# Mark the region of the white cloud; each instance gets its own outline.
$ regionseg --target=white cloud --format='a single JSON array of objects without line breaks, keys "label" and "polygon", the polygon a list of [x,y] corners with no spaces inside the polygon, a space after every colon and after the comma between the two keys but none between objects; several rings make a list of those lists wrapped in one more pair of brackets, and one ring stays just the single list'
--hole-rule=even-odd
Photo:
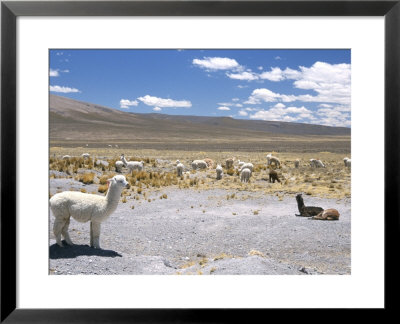
[{"label": "white cloud", "polygon": [[141,101],[145,104],[149,106],[159,107],[164,108],[164,107],[175,108],[188,108],[192,106],[191,102],[186,100],[179,100],[165,99],[152,96],[148,95],[145,95],[147,96],[136,98]]},{"label": "white cloud", "polygon": [[300,67],[300,75],[297,76],[294,85],[296,88],[315,91],[318,94],[315,96],[310,96],[307,101],[333,103],[350,104],[351,100],[351,64],[331,64],[323,62],[316,62],[310,67]]},{"label": "white cloud", "polygon": [[160,111],[163,110],[159,107],[155,107],[154,106],[153,111]]},{"label": "white cloud", "polygon": [[235,102],[240,101],[240,99],[238,98],[232,98],[232,101]]},{"label": "white cloud", "polygon": [[239,66],[238,62],[236,60],[224,57],[204,57],[204,59],[193,59],[192,63],[202,68],[210,70],[228,70],[236,68],[240,67]]},{"label": "white cloud", "polygon": [[52,77],[58,77],[59,75],[59,74],[58,70],[56,70],[50,69],[49,76]]},{"label": "white cloud", "polygon": [[50,90],[51,92],[68,93],[80,93],[81,91],[75,88],[66,87],[62,86],[54,85],[56,86],[50,86]]},{"label": "white cloud", "polygon": [[261,89],[254,89],[252,93],[248,100],[243,103],[248,104],[258,104],[262,102],[262,101],[267,102],[273,102],[278,100],[282,96],[279,94],[275,93],[268,89],[264,88],[259,88]]},{"label": "white cloud", "polygon": [[52,77],[56,77],[60,76],[60,72],[63,73],[67,73],[71,72],[67,69],[63,70],[56,69],[52,69],[50,68],[49,76]]},{"label": "white cloud", "polygon": [[259,70],[263,70],[263,67],[262,66],[258,66],[257,69]]},{"label": "white cloud", "polygon": [[333,106],[329,104],[320,104],[319,107],[326,108],[330,108]]},{"label": "white cloud", "polygon": [[230,111],[230,108],[225,106],[220,106],[222,107],[218,107],[217,109],[223,111]]},{"label": "white cloud", "polygon": [[296,122],[300,121],[305,122],[313,121],[317,119],[313,116],[313,112],[303,106],[301,107],[285,107],[285,105],[278,103],[272,107],[268,110],[259,110],[250,116],[251,119],[256,119],[277,121]]},{"label": "white cloud", "polygon": [[276,55],[275,60],[281,60],[281,57],[279,56],[277,56]]},{"label": "white cloud", "polygon": [[230,78],[233,79],[250,81],[255,80],[256,80],[259,78],[258,75],[252,72],[248,72],[244,71],[246,72],[236,73],[229,73],[225,74]]},{"label": "white cloud", "polygon": [[238,112],[239,116],[247,116],[248,114],[248,112],[244,110],[241,110]]},{"label": "white cloud", "polygon": [[248,85],[237,85],[237,88],[243,89],[244,88],[248,88]]},{"label": "white cloud", "polygon": [[260,74],[260,78],[262,79],[266,79],[270,81],[276,82],[281,81],[285,79],[285,75],[284,77],[283,72],[279,67],[274,67],[276,68],[271,68],[271,71],[269,72],[264,72]]},{"label": "white cloud", "polygon": [[132,100],[125,99],[121,99],[120,102],[120,108],[129,108],[131,106],[136,106],[138,105],[138,101],[136,100],[130,101]]}]

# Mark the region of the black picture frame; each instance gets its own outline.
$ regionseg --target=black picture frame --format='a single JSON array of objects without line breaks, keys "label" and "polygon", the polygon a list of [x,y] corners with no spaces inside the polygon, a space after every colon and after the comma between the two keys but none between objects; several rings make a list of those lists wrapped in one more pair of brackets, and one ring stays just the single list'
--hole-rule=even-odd
[{"label": "black picture frame", "polygon": [[[16,176],[16,126],[16,43],[17,39],[16,20],[18,16],[384,16],[385,22],[385,174],[385,310],[396,308],[395,297],[391,298],[398,283],[398,276],[392,262],[398,255],[398,251],[391,252],[398,243],[400,223],[399,165],[400,146],[399,142],[400,108],[400,0],[389,1],[270,1],[100,1],[1,1],[1,242],[1,322],[10,323],[79,323],[182,322],[231,322],[235,321],[238,310],[217,309],[212,311],[212,315],[204,310],[172,309],[16,309],[16,276]],[[256,321],[257,313],[263,310],[247,310]]]}]

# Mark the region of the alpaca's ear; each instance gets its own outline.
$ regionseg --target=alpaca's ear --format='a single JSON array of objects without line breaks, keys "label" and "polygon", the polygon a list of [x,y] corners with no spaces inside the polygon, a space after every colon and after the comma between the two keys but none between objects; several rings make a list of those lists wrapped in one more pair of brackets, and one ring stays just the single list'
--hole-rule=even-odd
[{"label": "alpaca's ear", "polygon": [[116,181],[115,180],[114,178],[109,178],[111,179],[107,179],[107,186],[109,187],[112,181]]}]

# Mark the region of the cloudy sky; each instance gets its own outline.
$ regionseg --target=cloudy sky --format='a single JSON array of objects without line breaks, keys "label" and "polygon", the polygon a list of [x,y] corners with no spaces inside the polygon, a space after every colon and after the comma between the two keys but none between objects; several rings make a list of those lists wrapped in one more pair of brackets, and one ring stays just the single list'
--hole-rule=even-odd
[{"label": "cloudy sky", "polygon": [[141,113],[159,113],[179,115],[216,116],[228,116],[239,119],[252,119],[295,122],[350,127],[351,83],[351,50],[156,50],[50,50],[50,68],[49,75],[50,93],[126,111]]}]

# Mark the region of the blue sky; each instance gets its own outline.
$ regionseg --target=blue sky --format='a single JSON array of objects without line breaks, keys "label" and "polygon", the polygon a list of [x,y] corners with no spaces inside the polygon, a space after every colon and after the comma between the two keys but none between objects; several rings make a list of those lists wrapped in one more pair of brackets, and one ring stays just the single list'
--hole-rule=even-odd
[{"label": "blue sky", "polygon": [[50,51],[50,93],[126,111],[140,113],[159,113],[179,115],[216,116],[228,116],[239,119],[253,119],[295,122],[350,127],[351,83],[351,50],[186,50],[82,50],[55,49]]}]

